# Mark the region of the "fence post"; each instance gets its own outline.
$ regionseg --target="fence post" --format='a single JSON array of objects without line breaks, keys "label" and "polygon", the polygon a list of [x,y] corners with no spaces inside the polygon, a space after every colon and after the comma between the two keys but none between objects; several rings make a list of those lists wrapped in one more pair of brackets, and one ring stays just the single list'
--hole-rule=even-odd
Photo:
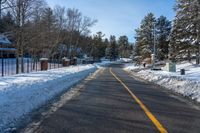
[{"label": "fence post", "polygon": [[49,65],[51,70],[51,65],[52,59],[51,57],[49,62],[50,64]]},{"label": "fence post", "polygon": [[1,52],[2,56],[2,78],[4,75],[4,62],[3,51]]},{"label": "fence post", "polygon": [[57,59],[58,67],[59,69],[59,59]]},{"label": "fence post", "polygon": [[65,67],[69,66],[70,64],[70,59],[68,59],[65,57],[63,58],[62,59],[62,66]]},{"label": "fence post", "polygon": [[10,59],[8,55],[7,58],[7,75],[9,75],[10,71],[9,66],[11,65],[9,63]]},{"label": "fence post", "polygon": [[37,69],[38,65],[37,67],[38,63],[37,58],[35,63],[36,65],[36,71],[37,73]]},{"label": "fence post", "polygon": [[48,59],[46,58],[42,58],[40,59],[41,67],[41,71],[45,71],[48,70]]},{"label": "fence post", "polygon": [[54,70],[55,68],[55,59],[53,59],[54,65]]},{"label": "fence post", "polygon": [[19,57],[16,57],[16,74],[20,73],[19,72]]},{"label": "fence post", "polygon": [[29,73],[29,58],[27,58],[27,73]]},{"label": "fence post", "polygon": [[30,69],[32,72],[32,66],[33,68],[32,63],[32,56],[30,62],[31,60],[31,65],[30,63],[31,67]]}]

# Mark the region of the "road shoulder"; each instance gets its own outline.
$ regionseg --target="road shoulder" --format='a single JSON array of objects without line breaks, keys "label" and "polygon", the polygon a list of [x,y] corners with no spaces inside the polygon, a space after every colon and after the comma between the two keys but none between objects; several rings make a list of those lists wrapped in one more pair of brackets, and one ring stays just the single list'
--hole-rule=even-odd
[{"label": "road shoulder", "polygon": [[52,101],[39,109],[35,111],[30,114],[31,116],[31,121],[30,119],[27,123],[17,130],[17,132],[24,133],[34,133],[38,128],[43,121],[45,119],[49,117],[66,103],[68,102],[75,97],[79,96],[81,92],[80,91],[84,89],[84,87],[87,83],[95,78],[96,78],[97,74],[101,73],[104,69],[105,68],[100,68],[97,70],[82,81],[69,89],[68,91],[59,96],[58,96]]}]

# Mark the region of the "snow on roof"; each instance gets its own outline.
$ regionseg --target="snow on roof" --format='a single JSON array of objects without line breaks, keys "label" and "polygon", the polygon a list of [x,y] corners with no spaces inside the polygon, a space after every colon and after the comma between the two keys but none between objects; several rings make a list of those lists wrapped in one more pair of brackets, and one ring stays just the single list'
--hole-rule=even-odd
[{"label": "snow on roof", "polygon": [[11,43],[5,35],[0,35],[0,44],[5,45],[11,45]]},{"label": "snow on roof", "polygon": [[14,48],[0,48],[0,51],[16,51],[16,49]]}]

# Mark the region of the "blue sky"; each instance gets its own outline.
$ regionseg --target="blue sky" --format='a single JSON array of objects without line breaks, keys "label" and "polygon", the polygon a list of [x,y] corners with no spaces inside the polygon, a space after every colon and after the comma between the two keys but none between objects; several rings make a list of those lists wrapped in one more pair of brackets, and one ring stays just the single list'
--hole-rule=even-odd
[{"label": "blue sky", "polygon": [[130,42],[134,42],[135,29],[139,26],[141,21],[147,13],[151,12],[155,14],[156,18],[162,15],[166,16],[169,20],[173,20],[175,13],[173,10],[174,4],[175,4],[175,0],[47,0],[47,2],[52,8],[56,5],[64,6],[67,8],[76,8],[83,13],[84,16],[87,16],[98,20],[98,23],[92,28],[92,32],[93,34],[99,31],[102,31],[108,38],[110,35],[114,35],[117,37],[124,35],[128,36]]}]

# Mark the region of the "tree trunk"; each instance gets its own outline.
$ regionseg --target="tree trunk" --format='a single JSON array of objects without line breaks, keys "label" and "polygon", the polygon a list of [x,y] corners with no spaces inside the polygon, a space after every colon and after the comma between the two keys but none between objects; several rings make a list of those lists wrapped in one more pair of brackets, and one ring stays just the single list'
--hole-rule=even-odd
[{"label": "tree trunk", "polygon": [[16,74],[20,73],[19,72],[19,55],[17,51],[16,56]]},{"label": "tree trunk", "polygon": [[[198,22],[196,27],[197,29],[196,28],[197,32],[197,43],[196,41],[197,47],[197,51],[196,60],[196,64],[200,64],[200,36],[199,38],[200,34],[200,23],[199,25],[200,19],[200,14],[198,13],[197,13],[197,18]],[[200,4],[200,0],[198,0],[198,8],[197,12],[198,12],[199,12],[200,8],[199,10]]]},{"label": "tree trunk", "polygon": [[21,52],[21,72],[24,73],[24,64],[23,53],[23,49]]},{"label": "tree trunk", "polygon": [[72,34],[74,33],[70,33],[70,39],[69,37],[70,42],[69,40],[68,54],[68,58],[71,59],[72,47],[72,43],[73,35]]},{"label": "tree trunk", "polygon": [[[200,39],[199,34],[200,36],[199,29],[198,27],[197,29],[197,40],[196,44],[197,48],[196,60],[196,64],[200,64]],[[196,25],[199,27],[199,24]]]},{"label": "tree trunk", "polygon": [[189,49],[188,51],[188,55],[187,58],[188,56],[188,61],[191,62],[191,53]]},{"label": "tree trunk", "polygon": [[0,20],[1,22],[2,10],[2,0],[0,0]]},{"label": "tree trunk", "polygon": [[200,44],[198,44],[197,48],[198,46],[197,50],[198,48],[196,55],[196,64],[200,64]]}]

